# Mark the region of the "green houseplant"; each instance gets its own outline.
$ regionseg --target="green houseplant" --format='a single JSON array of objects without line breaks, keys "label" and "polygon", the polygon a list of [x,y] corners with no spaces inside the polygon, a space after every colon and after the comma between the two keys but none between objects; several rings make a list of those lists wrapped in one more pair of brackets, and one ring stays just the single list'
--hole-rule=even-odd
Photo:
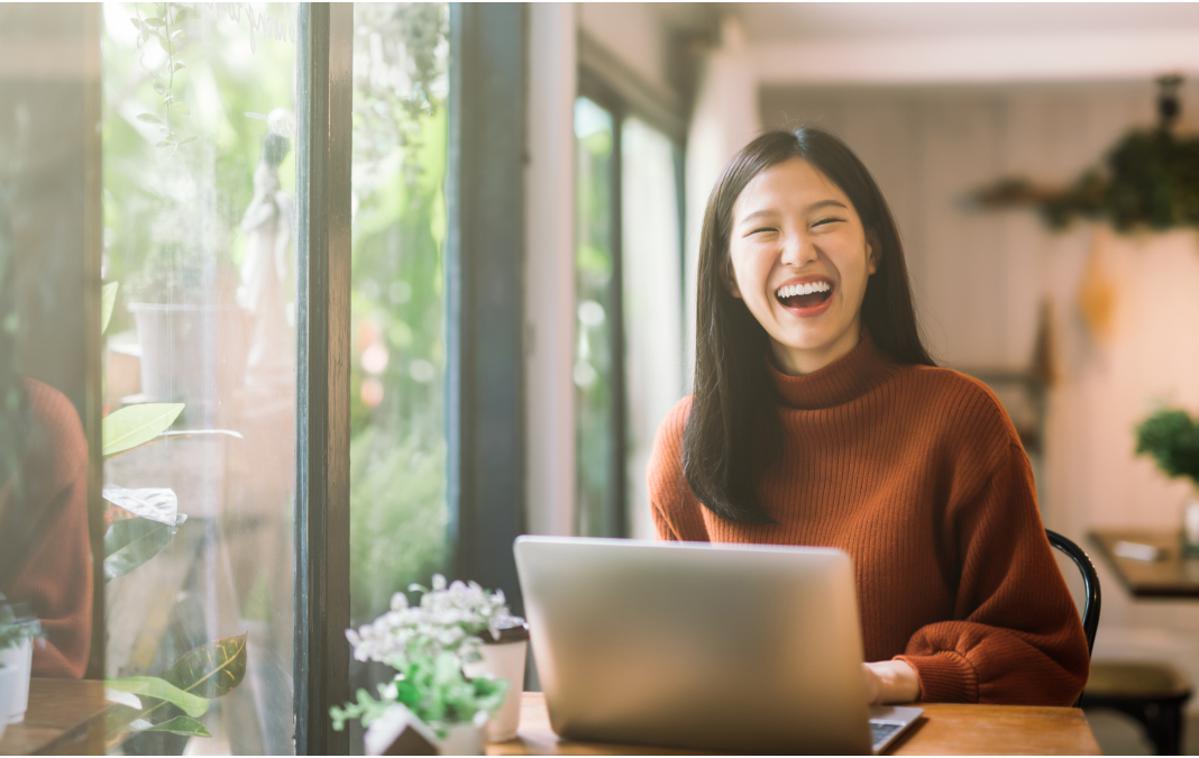
[{"label": "green houseplant", "polygon": [[381,754],[399,739],[421,739],[445,754],[469,754],[482,753],[486,720],[501,707],[509,682],[478,672],[472,678],[463,669],[482,658],[481,649],[487,637],[498,641],[509,616],[502,591],[488,592],[473,582],[448,582],[442,575],[434,575],[431,589],[415,584],[408,588],[419,597],[413,605],[403,593],[394,594],[390,610],[368,624],[346,633],[357,660],[382,662],[396,671],[392,679],[378,686],[379,698],[360,688],[353,703],[331,709],[334,728],[341,731],[348,720],[359,719],[367,729],[366,748],[369,754]]},{"label": "green houseplant", "polygon": [[1199,554],[1199,421],[1184,410],[1177,408],[1163,408],[1150,415],[1137,426],[1136,433],[1137,438],[1136,453],[1151,455],[1160,469],[1170,477],[1187,479],[1191,486],[1189,495],[1183,505],[1183,528],[1181,537],[1184,553]]},{"label": "green houseplant", "polygon": [[[140,733],[204,738],[211,734],[200,719],[209,711],[211,699],[223,696],[242,683],[247,665],[245,633],[198,646],[177,658],[160,676],[139,675],[105,679],[108,705],[105,715],[106,744],[112,749],[129,736]],[[102,493],[109,506],[104,543],[104,576],[108,582],[128,574],[158,555],[170,542],[187,516],[179,512],[176,494],[169,488],[131,489],[109,484]],[[102,455],[106,460],[162,439],[186,407],[183,403],[140,403],[119,408],[102,418]],[[106,332],[115,306],[118,284],[114,281],[103,286],[101,301],[101,333]]]}]

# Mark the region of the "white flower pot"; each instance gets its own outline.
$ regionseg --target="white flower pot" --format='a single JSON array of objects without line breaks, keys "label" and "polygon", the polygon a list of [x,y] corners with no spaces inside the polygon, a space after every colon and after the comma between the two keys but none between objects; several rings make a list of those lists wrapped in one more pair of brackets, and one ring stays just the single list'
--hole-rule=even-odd
[{"label": "white flower pot", "polygon": [[[0,666],[0,714],[4,715],[8,713],[17,690],[17,681],[20,673],[12,667]],[[2,738],[7,726],[7,718],[0,718],[0,738]]]},{"label": "white flower pot", "polygon": [[390,754],[425,753],[432,746],[440,755],[484,755],[487,738],[485,714],[480,713],[475,722],[454,725],[448,729],[444,739],[439,738],[431,727],[415,717],[409,709],[398,704],[391,707],[366,730],[364,737],[365,754],[374,756]]},{"label": "white flower pot", "polygon": [[449,728],[446,737],[437,743],[440,755],[483,755],[485,746],[487,740],[486,725],[466,724],[459,724]]},{"label": "white flower pot", "polygon": [[484,659],[464,665],[464,672],[471,677],[488,675],[508,683],[504,701],[488,722],[487,737],[491,742],[503,742],[515,738],[519,727],[520,707],[522,697],[528,640],[520,639],[515,641],[484,644],[480,650]]},{"label": "white flower pot", "polygon": [[8,724],[23,722],[27,706],[31,671],[32,651],[32,640],[25,639],[20,645],[0,651],[0,691],[0,718],[0,722]]},{"label": "white flower pot", "polygon": [[164,304],[135,302],[130,304],[141,348],[141,394],[148,400],[158,402],[185,402],[188,407],[188,419],[194,425],[212,425],[219,403],[233,387],[240,386],[244,380],[246,353],[245,336],[246,316],[243,310],[231,305],[175,303]]}]

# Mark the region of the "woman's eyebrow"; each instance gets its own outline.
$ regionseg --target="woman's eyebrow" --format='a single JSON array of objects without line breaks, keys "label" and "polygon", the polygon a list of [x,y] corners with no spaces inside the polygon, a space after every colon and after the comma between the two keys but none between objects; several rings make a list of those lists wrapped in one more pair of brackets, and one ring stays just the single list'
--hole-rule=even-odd
[{"label": "woman's eyebrow", "polygon": [[772,217],[776,215],[776,211],[772,209],[763,209],[751,213],[742,218],[737,224],[745,224],[758,218],[767,217]]},{"label": "woman's eyebrow", "polygon": [[811,212],[827,206],[834,206],[842,208],[848,208],[845,204],[835,199],[825,199],[814,203],[807,206],[806,211],[810,213]]},{"label": "woman's eyebrow", "polygon": [[[825,207],[833,206],[843,208],[848,208],[845,204],[838,200],[834,199],[825,199],[812,203],[805,208],[805,213],[810,213]],[[775,216],[778,212],[774,209],[762,209],[751,213],[739,220],[738,225],[748,223],[758,218]]]}]

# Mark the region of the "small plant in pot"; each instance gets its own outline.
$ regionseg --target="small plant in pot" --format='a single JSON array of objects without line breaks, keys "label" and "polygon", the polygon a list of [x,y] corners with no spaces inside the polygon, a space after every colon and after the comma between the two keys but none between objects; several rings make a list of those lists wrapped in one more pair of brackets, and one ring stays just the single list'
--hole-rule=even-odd
[{"label": "small plant in pot", "polygon": [[[509,615],[502,592],[487,592],[475,583],[454,582],[448,585],[444,576],[436,575],[430,589],[416,584],[408,588],[419,596],[414,604],[401,592],[393,596],[390,610],[357,630],[346,630],[357,660],[382,662],[396,671],[392,680],[379,686],[377,699],[361,688],[354,702],[331,711],[335,729],[342,729],[347,720],[359,718],[367,729],[365,740],[368,754],[433,751],[445,754],[481,754],[488,735],[488,721],[512,698],[518,715],[520,689],[523,683],[525,639],[515,639],[507,629],[524,629],[524,621]],[[517,656],[500,656],[493,659],[509,664],[506,669],[493,668],[486,649],[514,643],[520,645],[519,672],[512,664]],[[515,723],[500,727],[515,734]]]},{"label": "small plant in pot", "polygon": [[31,613],[25,604],[10,604],[0,593],[0,724],[19,723],[23,721],[27,706],[31,671],[33,644],[44,636],[39,622]]},{"label": "small plant in pot", "polygon": [[1190,486],[1190,491],[1183,503],[1182,514],[1181,547],[1185,554],[1199,555],[1199,420],[1180,408],[1162,408],[1143,420],[1136,428],[1136,454],[1149,454],[1155,461],[1162,472],[1173,478],[1185,478]]}]

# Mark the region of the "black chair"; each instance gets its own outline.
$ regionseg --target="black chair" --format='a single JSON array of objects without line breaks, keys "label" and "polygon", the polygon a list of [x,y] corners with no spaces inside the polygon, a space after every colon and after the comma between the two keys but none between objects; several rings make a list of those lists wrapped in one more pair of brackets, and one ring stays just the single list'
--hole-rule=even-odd
[{"label": "black chair", "polygon": [[1051,546],[1065,554],[1076,566],[1082,575],[1084,595],[1081,614],[1083,627],[1088,646],[1088,653],[1092,652],[1101,610],[1101,593],[1099,579],[1093,563],[1087,554],[1076,543],[1055,531],[1047,529],[1046,533]]},{"label": "black chair", "polygon": [[[1183,733],[1183,710],[1192,693],[1191,686],[1185,677],[1168,664],[1150,661],[1100,661],[1091,665],[1089,679],[1077,705],[1086,708],[1109,708],[1125,714],[1141,723],[1159,755],[1177,755],[1181,753]],[[1101,599],[1099,580],[1092,561],[1076,543],[1051,530],[1046,530],[1051,545],[1069,557],[1082,574],[1084,594],[1082,613],[1083,625],[1089,652],[1092,651],[1100,613]]]}]

